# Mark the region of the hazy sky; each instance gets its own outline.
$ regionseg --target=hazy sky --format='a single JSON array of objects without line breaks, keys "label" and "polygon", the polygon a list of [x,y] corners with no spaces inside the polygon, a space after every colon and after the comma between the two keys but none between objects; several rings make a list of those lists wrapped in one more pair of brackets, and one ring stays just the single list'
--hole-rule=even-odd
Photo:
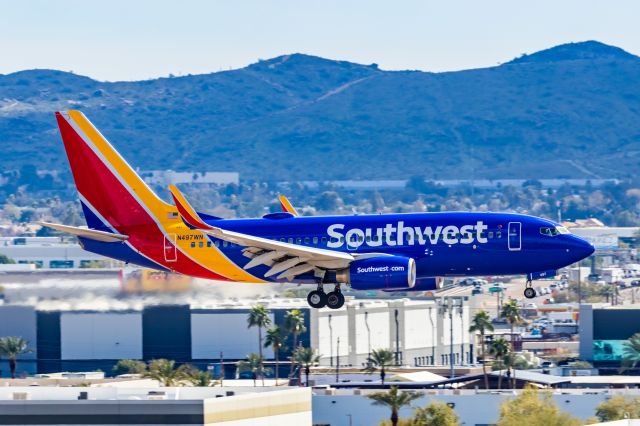
[{"label": "hazy sky", "polygon": [[395,1],[301,0],[204,1],[120,0],[95,1],[63,0],[0,0],[0,73],[4,74],[24,69],[51,68],[72,71],[101,80],[135,80],[172,74],[203,73],[241,67],[257,61],[288,53],[298,52],[367,64],[375,62],[385,69],[415,69],[437,71],[484,67],[507,61],[523,53],[529,53],[566,42],[595,39],[640,55],[640,1],[540,0]]}]

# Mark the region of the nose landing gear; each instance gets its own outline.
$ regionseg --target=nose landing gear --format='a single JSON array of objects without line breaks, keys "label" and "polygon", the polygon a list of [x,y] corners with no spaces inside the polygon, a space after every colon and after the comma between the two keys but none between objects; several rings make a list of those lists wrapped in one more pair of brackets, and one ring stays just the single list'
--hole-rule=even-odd
[{"label": "nose landing gear", "polygon": [[526,298],[531,299],[536,297],[536,292],[532,287],[532,282],[531,280],[527,280],[526,287],[524,291],[524,295]]},{"label": "nose landing gear", "polygon": [[336,284],[334,291],[327,293],[324,292],[322,284],[320,284],[317,289],[310,292],[307,297],[308,304],[313,308],[318,309],[322,308],[326,306],[332,309],[339,309],[345,304],[345,298],[340,289],[340,285]]}]

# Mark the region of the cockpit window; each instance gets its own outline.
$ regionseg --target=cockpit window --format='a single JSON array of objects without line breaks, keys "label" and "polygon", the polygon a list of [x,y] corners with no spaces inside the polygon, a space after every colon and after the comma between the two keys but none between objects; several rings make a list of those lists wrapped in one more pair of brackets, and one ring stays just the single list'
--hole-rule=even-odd
[{"label": "cockpit window", "polygon": [[558,235],[560,232],[554,227],[541,227],[540,229],[540,233],[543,235],[550,236],[552,237]]},{"label": "cockpit window", "polygon": [[541,227],[539,232],[543,235],[549,236],[553,237],[562,234],[570,234],[570,231],[566,228],[562,226],[557,226],[553,227]]}]

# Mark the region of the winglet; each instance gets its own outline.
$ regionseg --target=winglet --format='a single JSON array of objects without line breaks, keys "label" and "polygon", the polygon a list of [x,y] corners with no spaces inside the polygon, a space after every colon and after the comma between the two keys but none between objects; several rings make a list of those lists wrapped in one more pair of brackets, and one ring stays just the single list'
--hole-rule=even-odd
[{"label": "winglet", "polygon": [[208,230],[213,228],[203,221],[195,210],[188,202],[182,193],[178,190],[176,186],[172,184],[169,188],[180,215],[185,224],[193,229],[203,229]]},{"label": "winglet", "polygon": [[291,214],[294,216],[299,216],[298,212],[296,210],[286,196],[280,194],[279,199],[281,206],[283,212],[286,212]]}]

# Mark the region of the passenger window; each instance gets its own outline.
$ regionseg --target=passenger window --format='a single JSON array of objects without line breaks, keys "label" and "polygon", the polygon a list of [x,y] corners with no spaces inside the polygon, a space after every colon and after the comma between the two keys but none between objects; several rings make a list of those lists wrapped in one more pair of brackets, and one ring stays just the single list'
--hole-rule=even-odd
[{"label": "passenger window", "polygon": [[191,242],[190,246],[192,247],[190,248],[195,248],[195,242]]},{"label": "passenger window", "polygon": [[318,237],[313,237],[313,244],[316,245],[318,244]]},{"label": "passenger window", "polygon": [[488,238],[492,239],[493,237],[494,239],[494,233],[493,231],[489,231],[488,234]]},{"label": "passenger window", "polygon": [[496,237],[499,239],[500,239],[502,235],[501,231],[497,231],[496,233]]},{"label": "passenger window", "polygon": [[228,242],[227,241],[223,241],[223,247],[227,247],[228,246]]},{"label": "passenger window", "polygon": [[199,243],[199,248],[203,248],[204,244],[202,241],[200,242]]},{"label": "passenger window", "polygon": [[299,236],[296,240],[297,245],[298,244],[301,244],[302,242],[302,240]]},{"label": "passenger window", "polygon": [[210,241],[207,242],[207,247],[211,247],[212,245]]},{"label": "passenger window", "polygon": [[220,243],[217,239],[214,244],[215,244],[215,246],[219,248],[220,247]]},{"label": "passenger window", "polygon": [[338,241],[341,243],[344,243],[345,239],[344,241],[344,237],[341,236]]},{"label": "passenger window", "polygon": [[288,243],[292,244],[294,240],[292,239],[294,238],[289,238],[288,241]]},{"label": "passenger window", "polygon": [[310,239],[309,237],[305,237],[304,240],[305,245],[309,245],[310,243]]},{"label": "passenger window", "polygon": [[[326,237],[322,237],[321,239],[322,243],[322,245],[326,245],[327,241],[327,238]],[[333,238],[332,241],[333,243]]]},{"label": "passenger window", "polygon": [[372,236],[368,235],[366,237],[366,242],[371,242],[371,237]]}]

